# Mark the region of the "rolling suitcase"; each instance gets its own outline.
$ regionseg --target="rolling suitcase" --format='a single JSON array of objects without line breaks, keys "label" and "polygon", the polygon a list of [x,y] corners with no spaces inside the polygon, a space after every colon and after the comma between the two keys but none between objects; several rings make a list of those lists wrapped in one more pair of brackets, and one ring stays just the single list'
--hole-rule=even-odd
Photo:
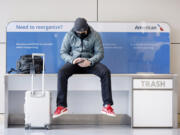
[{"label": "rolling suitcase", "polygon": [[34,90],[34,76],[35,75],[31,74],[31,90],[26,91],[25,96],[24,113],[25,111],[25,129],[36,128],[43,128],[50,129],[50,123],[51,119],[50,115],[51,115],[50,109],[51,111],[50,102],[50,92],[45,90],[44,89],[44,69],[45,55],[43,54],[32,54],[32,58],[34,59],[34,56],[39,56],[43,57],[43,63],[42,80],[42,89],[40,90]]}]

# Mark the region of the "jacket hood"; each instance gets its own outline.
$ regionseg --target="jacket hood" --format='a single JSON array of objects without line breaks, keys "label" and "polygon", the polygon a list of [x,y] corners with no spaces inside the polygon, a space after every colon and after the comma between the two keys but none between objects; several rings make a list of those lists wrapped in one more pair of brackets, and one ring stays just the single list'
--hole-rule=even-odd
[{"label": "jacket hood", "polygon": [[[68,34],[72,37],[76,37],[77,39],[77,34],[76,36],[74,29],[72,28]],[[90,31],[89,35],[86,37],[89,37],[95,33],[95,31],[89,24]]]}]

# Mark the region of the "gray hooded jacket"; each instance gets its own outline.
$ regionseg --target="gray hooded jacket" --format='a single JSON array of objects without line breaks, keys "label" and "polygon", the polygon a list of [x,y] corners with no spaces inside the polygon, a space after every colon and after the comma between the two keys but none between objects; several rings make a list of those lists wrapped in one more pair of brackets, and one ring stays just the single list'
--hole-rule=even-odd
[{"label": "gray hooded jacket", "polygon": [[89,35],[85,38],[83,40],[76,36],[76,35],[73,30],[73,29],[65,35],[60,51],[61,56],[64,61],[68,63],[73,63],[74,60],[79,57],[83,58],[87,58],[91,63],[91,65],[93,65],[98,62],[99,62],[103,59],[104,55],[104,50],[101,38],[98,32],[96,32],[93,28],[89,26],[91,31]]}]

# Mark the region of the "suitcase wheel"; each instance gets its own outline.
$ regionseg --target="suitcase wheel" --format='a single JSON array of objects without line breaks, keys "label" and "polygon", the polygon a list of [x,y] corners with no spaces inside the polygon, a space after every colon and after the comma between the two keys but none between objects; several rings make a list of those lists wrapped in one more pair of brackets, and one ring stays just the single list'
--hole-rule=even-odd
[{"label": "suitcase wheel", "polygon": [[25,130],[30,129],[30,125],[29,124],[25,124]]},{"label": "suitcase wheel", "polygon": [[50,130],[50,125],[45,125],[45,129]]}]

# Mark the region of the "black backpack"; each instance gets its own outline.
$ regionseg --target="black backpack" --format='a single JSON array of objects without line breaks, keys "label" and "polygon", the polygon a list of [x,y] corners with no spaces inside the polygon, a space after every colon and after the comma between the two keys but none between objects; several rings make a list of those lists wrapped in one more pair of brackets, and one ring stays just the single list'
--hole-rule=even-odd
[{"label": "black backpack", "polygon": [[42,73],[43,67],[43,61],[42,57],[38,56],[34,56],[34,60],[32,59],[32,55],[22,55],[24,56],[20,56],[20,57],[16,63],[16,71],[14,68],[10,68],[12,69],[7,73],[10,73],[14,71],[20,74],[26,74],[35,73],[39,74]]}]

